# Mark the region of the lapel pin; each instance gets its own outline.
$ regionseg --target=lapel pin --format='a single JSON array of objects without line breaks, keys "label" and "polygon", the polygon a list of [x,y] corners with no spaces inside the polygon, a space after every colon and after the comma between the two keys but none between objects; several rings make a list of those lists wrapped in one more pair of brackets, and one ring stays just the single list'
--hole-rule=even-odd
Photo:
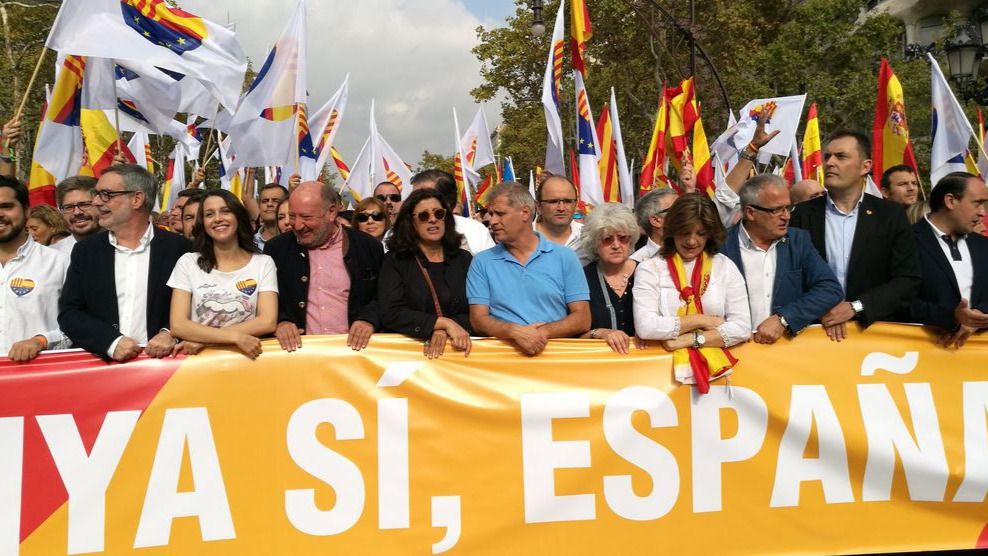
[{"label": "lapel pin", "polygon": [[872,210],[868,209],[866,209],[866,215],[871,215],[873,213]]}]

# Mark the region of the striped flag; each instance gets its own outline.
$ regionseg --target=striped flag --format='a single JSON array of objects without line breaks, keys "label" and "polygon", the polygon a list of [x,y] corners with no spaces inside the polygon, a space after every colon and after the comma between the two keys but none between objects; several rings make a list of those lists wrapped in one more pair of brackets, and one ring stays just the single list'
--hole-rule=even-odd
[{"label": "striped flag", "polygon": [[39,128],[34,148],[29,186],[32,201],[55,205],[55,185],[61,180],[78,173],[85,153],[80,126],[83,77],[86,61],[83,56],[59,56],[57,78]]},{"label": "striped flag", "polygon": [[609,105],[605,102],[597,123],[596,130],[601,147],[600,159],[598,166],[604,202],[621,202],[620,187],[617,168],[617,155],[613,137],[613,127],[611,121]]},{"label": "striped flag", "polygon": [[584,78],[587,73],[585,61],[586,42],[592,37],[592,28],[588,10],[587,9],[586,0],[572,0],[571,21],[571,43],[572,59],[573,69],[579,71]]},{"label": "striped flag", "polygon": [[127,145],[128,148],[135,158],[134,163],[147,169],[149,173],[154,174],[154,169],[149,141],[149,135],[142,131],[134,133]]},{"label": "striped flag", "polygon": [[583,80],[582,74],[575,69],[573,73],[575,82],[578,138],[578,160],[580,180],[580,199],[588,205],[595,206],[605,203],[598,167],[601,152],[587,92]]},{"label": "striped flag", "polygon": [[822,146],[817,105],[812,103],[807,114],[807,120],[802,145],[802,179],[814,179],[822,185],[824,181],[824,173],[822,151]]},{"label": "striped flag", "polygon": [[904,164],[913,168],[918,176],[918,169],[909,135],[903,91],[900,83],[891,68],[887,59],[883,57],[878,76],[878,91],[873,129],[872,175],[875,182],[880,182],[885,169],[897,165]]},{"label": "striped flag", "polygon": [[80,123],[88,160],[94,174],[98,178],[104,170],[113,164],[114,158],[119,150],[127,161],[134,163],[135,157],[121,140],[118,131],[106,114],[119,106],[119,101],[114,92],[115,77],[112,60],[103,58],[88,58],[86,65],[82,88]]},{"label": "striped flag", "polygon": [[642,171],[639,179],[640,187],[640,193],[643,194],[653,189],[668,187],[669,183],[665,171],[669,104],[667,98],[664,93],[660,95],[658,112],[654,124],[648,151],[642,165]]},{"label": "striped flag", "polygon": [[166,170],[166,175],[162,190],[158,212],[163,213],[170,211],[178,197],[178,193],[186,188],[185,173],[185,151],[180,145],[176,145],[169,157],[168,164]]},{"label": "striped flag", "polygon": [[348,99],[349,75],[348,73],[341,86],[334,94],[311,118],[312,123],[311,128],[316,150],[318,154],[316,165],[316,175],[322,175],[326,163],[332,154],[332,146],[336,134],[343,117]]},{"label": "striped flag", "polygon": [[541,99],[543,106],[548,134],[546,147],[545,164],[547,170],[558,175],[565,175],[564,150],[564,139],[560,114],[560,90],[563,66],[564,42],[564,18],[565,0],[561,0],[557,13],[544,75]]},{"label": "striped flag", "polygon": [[348,180],[350,175],[350,170],[335,147],[330,146],[330,153],[337,168],[340,175],[344,181]]}]

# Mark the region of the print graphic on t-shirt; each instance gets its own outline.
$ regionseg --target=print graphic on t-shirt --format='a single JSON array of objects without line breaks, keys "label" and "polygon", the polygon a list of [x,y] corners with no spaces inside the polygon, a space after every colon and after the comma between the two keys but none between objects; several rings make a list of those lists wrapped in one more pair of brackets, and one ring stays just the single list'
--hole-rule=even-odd
[{"label": "print graphic on t-shirt", "polygon": [[248,296],[252,295],[257,289],[257,284],[256,280],[252,279],[247,279],[236,282],[236,287],[239,291]]},{"label": "print graphic on t-shirt", "polygon": [[202,294],[202,302],[196,307],[197,321],[208,326],[221,327],[229,323],[238,323],[249,319],[253,313],[250,298],[227,290],[219,289]]},{"label": "print graphic on t-shirt", "polygon": [[22,297],[34,290],[36,284],[32,279],[26,278],[13,278],[10,282],[10,288],[18,297]]}]

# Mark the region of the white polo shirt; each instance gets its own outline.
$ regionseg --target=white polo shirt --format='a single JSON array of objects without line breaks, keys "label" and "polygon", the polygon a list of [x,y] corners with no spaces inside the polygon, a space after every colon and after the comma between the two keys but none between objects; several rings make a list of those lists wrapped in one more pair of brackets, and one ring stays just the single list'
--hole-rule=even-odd
[{"label": "white polo shirt", "polygon": [[15,257],[0,267],[0,352],[0,356],[6,356],[14,343],[42,334],[48,342],[48,349],[63,349],[71,347],[71,341],[59,329],[57,321],[59,300],[69,264],[69,257],[48,247],[38,244],[29,237],[18,250]]}]

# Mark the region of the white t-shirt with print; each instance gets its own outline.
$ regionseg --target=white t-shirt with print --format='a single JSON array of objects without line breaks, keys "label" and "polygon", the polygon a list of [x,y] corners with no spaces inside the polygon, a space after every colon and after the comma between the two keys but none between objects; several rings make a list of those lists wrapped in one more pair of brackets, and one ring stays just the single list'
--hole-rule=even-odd
[{"label": "white t-shirt with print", "polygon": [[243,267],[235,271],[223,272],[216,269],[208,273],[202,270],[198,265],[199,253],[187,253],[178,260],[167,284],[171,288],[190,292],[192,297],[190,320],[197,323],[217,328],[240,323],[255,317],[259,293],[267,291],[278,293],[276,267],[272,258],[262,254],[253,254],[249,262]]}]

